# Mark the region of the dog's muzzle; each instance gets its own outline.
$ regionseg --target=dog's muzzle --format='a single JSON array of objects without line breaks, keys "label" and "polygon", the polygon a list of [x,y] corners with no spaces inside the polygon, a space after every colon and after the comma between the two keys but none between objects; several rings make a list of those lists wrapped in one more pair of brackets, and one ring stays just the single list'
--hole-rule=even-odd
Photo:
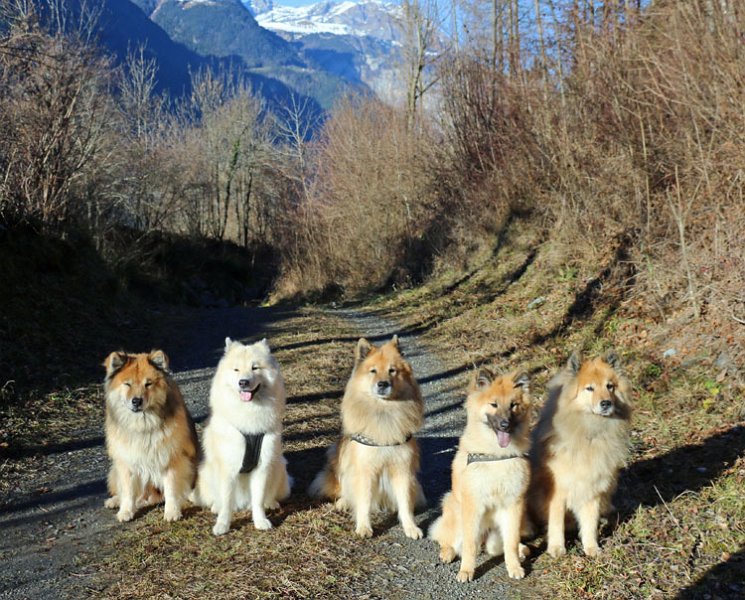
[{"label": "dog's muzzle", "polygon": [[143,410],[144,399],[141,397],[135,397],[130,400],[130,405],[129,407],[131,411],[137,413]]},{"label": "dog's muzzle", "polygon": [[614,414],[615,410],[613,401],[609,399],[604,399],[598,403],[595,413],[601,416],[611,416]]},{"label": "dog's muzzle", "polygon": [[511,419],[505,418],[498,415],[487,415],[487,423],[490,428],[495,431],[500,448],[506,448],[511,443],[511,436],[512,424]]},{"label": "dog's muzzle", "polygon": [[374,386],[374,393],[378,396],[382,398],[386,398],[390,396],[392,391],[392,386],[390,382],[385,380],[382,380],[377,382]]},{"label": "dog's muzzle", "polygon": [[250,402],[254,398],[256,393],[259,389],[261,384],[257,384],[252,390],[251,385],[251,381],[248,379],[240,379],[239,382],[239,395],[242,401],[246,402]]}]

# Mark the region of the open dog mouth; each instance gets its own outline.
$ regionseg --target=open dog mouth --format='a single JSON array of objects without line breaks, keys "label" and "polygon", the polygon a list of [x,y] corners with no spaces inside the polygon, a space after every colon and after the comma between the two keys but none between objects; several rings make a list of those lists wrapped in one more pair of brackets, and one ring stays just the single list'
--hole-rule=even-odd
[{"label": "open dog mouth", "polygon": [[493,415],[487,415],[487,422],[489,426],[496,434],[498,443],[501,448],[506,448],[511,443],[511,423],[509,420]]},{"label": "open dog mouth", "polygon": [[261,384],[257,384],[255,388],[251,389],[245,388],[240,388],[239,391],[240,399],[244,402],[250,402],[261,387]]}]

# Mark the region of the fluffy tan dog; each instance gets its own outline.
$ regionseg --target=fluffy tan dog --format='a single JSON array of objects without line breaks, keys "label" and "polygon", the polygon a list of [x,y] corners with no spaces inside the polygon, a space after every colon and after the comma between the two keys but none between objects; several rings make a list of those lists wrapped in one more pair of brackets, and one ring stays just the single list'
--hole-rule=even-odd
[{"label": "fluffy tan dog", "polygon": [[118,521],[130,521],[138,508],[160,502],[165,495],[165,519],[170,522],[181,518],[181,505],[194,484],[198,456],[198,442],[195,428],[177,385],[168,373],[168,358],[160,349],[146,354],[111,353],[104,362],[106,370],[105,388],[106,404],[105,431],[107,452],[113,462],[107,479],[111,497],[104,502],[107,508],[119,508],[117,516]]},{"label": "fluffy tan dog", "polygon": [[496,378],[489,370],[482,368],[473,379],[466,402],[467,423],[452,465],[452,491],[445,495],[442,502],[443,514],[431,526],[429,535],[441,545],[440,559],[448,564],[459,554],[462,558],[457,580],[461,582],[471,581],[474,575],[476,559],[484,537],[488,536],[486,547],[488,553],[493,555],[504,554],[508,576],[519,580],[525,574],[520,562],[528,552],[519,542],[525,497],[530,477],[527,453],[529,447],[528,430],[530,401],[527,375],[518,372]]},{"label": "fluffy tan dog", "polygon": [[529,496],[532,516],[539,522],[548,524],[548,553],[555,557],[565,554],[565,514],[568,510],[576,517],[585,554],[592,557],[599,554],[598,531],[600,515],[610,509],[610,499],[616,487],[619,470],[627,460],[631,410],[629,382],[621,375],[619,357],[613,351],[604,357],[584,362],[574,353],[565,367],[549,384],[548,397],[534,432],[531,452],[532,476]]},{"label": "fluffy tan dog", "polygon": [[392,340],[378,348],[362,337],[357,344],[355,365],[341,404],[343,435],[340,441],[329,449],[327,464],[311,484],[310,493],[315,496],[334,499],[338,508],[354,510],[356,525],[355,533],[363,538],[372,536],[371,511],[397,509],[400,521],[407,536],[414,539],[422,538],[422,532],[414,521],[413,512],[415,505],[424,505],[424,496],[416,476],[419,466],[419,452],[416,440],[412,437],[421,427],[423,420],[423,400],[410,366],[400,353],[398,340],[395,335]]}]

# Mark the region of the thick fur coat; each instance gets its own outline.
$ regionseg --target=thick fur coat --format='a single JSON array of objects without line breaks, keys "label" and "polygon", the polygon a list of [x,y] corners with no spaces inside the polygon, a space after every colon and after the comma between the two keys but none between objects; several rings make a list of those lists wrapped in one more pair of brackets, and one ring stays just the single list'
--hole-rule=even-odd
[{"label": "thick fur coat", "polygon": [[423,399],[411,368],[400,352],[398,338],[394,338],[378,348],[362,337],[357,344],[355,366],[346,387],[341,405],[342,439],[329,449],[327,464],[311,485],[310,492],[314,496],[334,499],[338,508],[352,510],[355,518],[355,533],[362,538],[372,536],[371,513],[380,510],[397,510],[399,519],[407,536],[414,539],[422,538],[422,533],[413,518],[414,507],[425,504],[423,492],[417,478],[419,466],[419,451],[417,441],[412,436],[421,428],[423,421]]},{"label": "thick fur coat", "polygon": [[[212,532],[216,535],[225,534],[229,529],[234,511],[250,508],[254,525],[259,530],[269,530],[272,526],[264,510],[278,508],[279,502],[289,496],[291,482],[286,469],[286,462],[282,454],[282,421],[285,409],[285,387],[278,363],[272,354],[266,339],[248,346],[226,337],[225,350],[212,381],[210,393],[210,417],[203,436],[204,459],[199,468],[198,482],[191,501],[210,508],[218,516]],[[262,434],[257,465],[248,472],[242,473],[248,440],[245,435]]]},{"label": "thick fur coat", "polygon": [[531,452],[532,476],[529,496],[532,516],[538,523],[548,523],[548,552],[555,557],[565,553],[565,518],[567,511],[576,518],[584,551],[589,557],[599,554],[598,533],[600,515],[611,509],[611,497],[616,487],[619,471],[627,462],[630,418],[632,410],[630,384],[621,372],[620,361],[614,352],[604,357],[581,362],[577,355],[572,355],[565,368],[549,384],[548,397],[534,432]]},{"label": "thick fur coat", "polygon": [[520,563],[528,551],[519,542],[526,493],[530,476],[527,455],[529,447],[528,429],[530,400],[527,375],[516,372],[496,378],[488,369],[481,369],[472,380],[466,402],[467,423],[452,465],[452,489],[442,500],[442,515],[431,526],[429,535],[440,544],[440,559],[449,564],[458,554],[462,557],[457,579],[461,582],[471,581],[474,575],[476,559],[485,537],[487,553],[495,555],[504,553],[508,576],[519,580],[525,574]]},{"label": "thick fur coat", "polygon": [[113,352],[105,359],[106,377],[104,385],[106,402],[105,423],[106,448],[112,464],[108,477],[108,486],[111,497],[104,502],[107,508],[118,508],[117,520],[130,521],[138,508],[165,500],[165,520],[174,521],[181,517],[181,507],[194,483],[198,458],[198,443],[195,428],[177,385],[168,373],[168,358],[160,349],[146,354],[130,354],[122,352]]}]

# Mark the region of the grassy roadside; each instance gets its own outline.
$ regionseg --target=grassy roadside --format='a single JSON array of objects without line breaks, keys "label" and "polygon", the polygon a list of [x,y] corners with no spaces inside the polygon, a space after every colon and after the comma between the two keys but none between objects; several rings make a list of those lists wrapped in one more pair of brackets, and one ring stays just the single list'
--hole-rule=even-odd
[{"label": "grassy roadside", "polygon": [[529,228],[513,227],[507,234],[506,244],[467,276],[447,274],[424,287],[376,300],[371,308],[400,317],[403,327],[420,333],[422,341],[439,349],[451,368],[466,368],[472,364],[491,364],[499,369],[526,368],[533,376],[538,408],[546,380],[560,367],[574,348],[593,355],[613,346],[619,350],[636,391],[631,463],[622,475],[616,500],[618,514],[604,527],[602,556],[596,560],[586,559],[573,541],[568,556],[555,561],[545,554],[542,538],[533,541],[532,575],[514,587],[519,597],[604,598],[690,597],[733,598],[745,595],[742,574],[745,570],[745,446],[743,374],[737,363],[743,357],[743,340],[729,323],[712,314],[697,326],[680,314],[658,319],[626,287],[631,277],[612,246],[597,258],[594,268],[558,255],[553,244]]}]

